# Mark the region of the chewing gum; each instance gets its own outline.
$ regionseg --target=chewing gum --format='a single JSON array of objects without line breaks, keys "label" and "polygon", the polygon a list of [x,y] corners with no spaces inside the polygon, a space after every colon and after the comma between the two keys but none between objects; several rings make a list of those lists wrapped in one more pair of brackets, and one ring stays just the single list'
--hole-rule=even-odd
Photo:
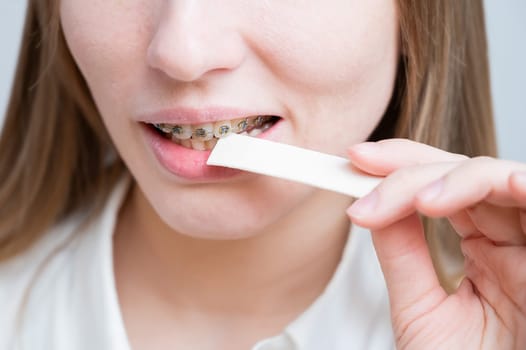
[{"label": "chewing gum", "polygon": [[297,182],[315,187],[348,195],[357,198],[364,196],[373,190],[383,178],[363,174],[352,167],[350,161],[344,158],[298,147],[275,142],[253,137],[232,134],[227,137],[219,139],[208,160],[207,165],[228,167]]}]

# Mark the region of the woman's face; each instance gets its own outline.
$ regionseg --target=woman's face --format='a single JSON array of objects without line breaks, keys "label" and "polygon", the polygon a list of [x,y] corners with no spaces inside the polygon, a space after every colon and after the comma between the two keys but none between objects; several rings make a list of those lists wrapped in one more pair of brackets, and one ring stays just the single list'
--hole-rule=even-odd
[{"label": "woman's face", "polygon": [[[395,1],[391,0],[308,0],[304,1],[186,0],[61,0],[61,20],[68,45],[87,82],[111,137],[146,198],[160,218],[174,230],[189,235],[212,238],[247,237],[271,226],[316,195],[317,189],[257,175],[209,168],[204,164],[213,142],[206,141],[214,130],[220,135],[222,124],[242,130],[247,116],[250,126],[257,115],[278,116],[279,120],[265,124],[266,129],[259,137],[344,156],[349,145],[366,140],[381,118],[392,94],[398,58],[398,25]],[[159,132],[152,124],[164,130]]]}]

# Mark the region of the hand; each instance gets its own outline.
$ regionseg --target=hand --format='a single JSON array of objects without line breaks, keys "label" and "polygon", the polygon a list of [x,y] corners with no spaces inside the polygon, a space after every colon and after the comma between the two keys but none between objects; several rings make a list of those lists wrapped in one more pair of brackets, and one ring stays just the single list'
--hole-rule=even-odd
[{"label": "hand", "polygon": [[[389,291],[394,331],[398,349],[526,349],[526,164],[483,157],[472,159],[407,140],[396,139],[357,145],[350,150],[350,158],[355,166],[368,173],[387,177],[371,194],[355,202],[347,211],[353,222],[372,231],[373,240]],[[425,240],[419,214],[431,217],[447,217],[461,238],[461,248],[465,258],[465,278],[455,293],[448,295],[440,285],[433,268]]]}]

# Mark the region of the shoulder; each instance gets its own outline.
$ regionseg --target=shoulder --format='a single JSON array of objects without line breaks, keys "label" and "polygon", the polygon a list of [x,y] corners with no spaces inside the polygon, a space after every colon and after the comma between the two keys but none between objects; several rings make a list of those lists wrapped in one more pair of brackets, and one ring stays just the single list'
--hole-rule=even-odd
[{"label": "shoulder", "polygon": [[[51,267],[55,262],[79,253],[81,247],[92,244],[103,234],[111,235],[116,215],[130,182],[128,177],[124,177],[115,187],[108,198],[104,208],[94,216],[86,212],[80,212],[69,216],[48,230],[30,247],[20,254],[0,264],[0,307],[7,302],[11,305],[13,299],[18,299],[24,290],[33,284],[35,275],[40,275]],[[0,320],[5,315],[0,312]]]},{"label": "shoulder", "polygon": [[28,249],[20,254],[0,264],[0,308],[2,311],[0,314],[0,348],[7,348],[9,344],[3,344],[4,341],[8,341],[21,317],[22,307],[32,287],[36,282],[38,276],[57,260],[61,259],[67,249],[68,243],[72,241],[74,234],[78,229],[82,220],[80,216],[73,216],[52,228],[43,234],[41,238]]},{"label": "shoulder", "polygon": [[126,178],[117,184],[108,198],[104,207],[97,215],[88,217],[87,213],[80,213],[69,217],[43,234],[42,238],[26,251],[10,260],[0,265],[0,349],[10,349],[21,344],[29,348],[76,349],[87,339],[98,341],[94,334],[101,330],[110,332],[112,325],[103,325],[104,314],[101,310],[115,317],[116,301],[113,290],[112,269],[112,236],[118,211],[131,182]]}]

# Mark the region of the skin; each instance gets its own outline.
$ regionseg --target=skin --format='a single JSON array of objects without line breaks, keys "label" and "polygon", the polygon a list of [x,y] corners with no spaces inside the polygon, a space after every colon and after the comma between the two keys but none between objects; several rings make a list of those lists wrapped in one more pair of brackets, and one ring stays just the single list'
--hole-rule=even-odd
[{"label": "skin", "polygon": [[[526,345],[526,270],[526,164],[483,157],[471,159],[406,140],[389,140],[376,143],[366,143],[354,146],[350,151],[350,159],[361,169],[369,173],[387,177],[376,190],[354,203],[348,211],[353,222],[371,229],[376,250],[388,285],[395,336],[399,349],[524,349]],[[462,239],[461,246],[465,259],[465,278],[455,293],[447,295],[440,285],[433,269],[431,259],[426,246],[419,214],[431,217],[447,217]]]},{"label": "skin", "polygon": [[[159,0],[107,1],[61,0],[61,20],[68,45],[89,86],[109,133],[135,180],[121,210],[115,230],[114,255],[116,282],[123,318],[133,349],[216,348],[247,349],[260,339],[277,334],[294,319],[322,292],[338,264],[350,224],[344,212],[352,201],[341,196],[274,179],[257,176],[217,183],[194,183],[172,177],[161,169],[141,139],[136,119],[139,115],[177,106],[205,107],[215,105],[271,109],[287,122],[278,141],[345,156],[347,147],[364,141],[382,117],[392,91],[398,53],[397,21],[394,1],[331,1],[331,5],[313,0],[300,7],[291,2],[240,1],[163,1]],[[389,288],[395,334],[399,349],[446,348],[525,348],[524,272],[525,250],[526,167],[522,164],[484,158],[470,159],[407,141],[392,140],[375,144],[361,144],[351,149],[349,158],[363,171],[387,177],[374,193],[354,204],[347,213],[353,222],[372,229],[374,242]],[[466,278],[456,294],[447,296],[437,282],[426,248],[417,214],[448,217],[463,238],[462,248],[467,257]],[[430,199],[433,191],[440,196]]]},{"label": "skin", "polygon": [[225,1],[99,0],[61,0],[60,13],[64,34],[72,54],[86,80],[114,143],[133,176],[134,184],[121,210],[114,238],[114,256],[116,283],[123,317],[130,342],[135,349],[218,349],[247,349],[261,339],[278,334],[320,295],[335,271],[348,235],[350,224],[345,212],[352,200],[343,196],[263,176],[250,176],[219,182],[199,183],[176,178],[162,169],[141,136],[137,121],[140,115],[179,106],[203,108],[213,105],[269,110],[285,119],[278,141],[345,156],[349,145],[364,141],[381,119],[392,93],[398,58],[397,18],[394,1],[376,0],[366,2],[334,0],[329,7],[324,1],[311,0],[298,7],[296,2],[284,1],[277,2],[230,0]]}]

